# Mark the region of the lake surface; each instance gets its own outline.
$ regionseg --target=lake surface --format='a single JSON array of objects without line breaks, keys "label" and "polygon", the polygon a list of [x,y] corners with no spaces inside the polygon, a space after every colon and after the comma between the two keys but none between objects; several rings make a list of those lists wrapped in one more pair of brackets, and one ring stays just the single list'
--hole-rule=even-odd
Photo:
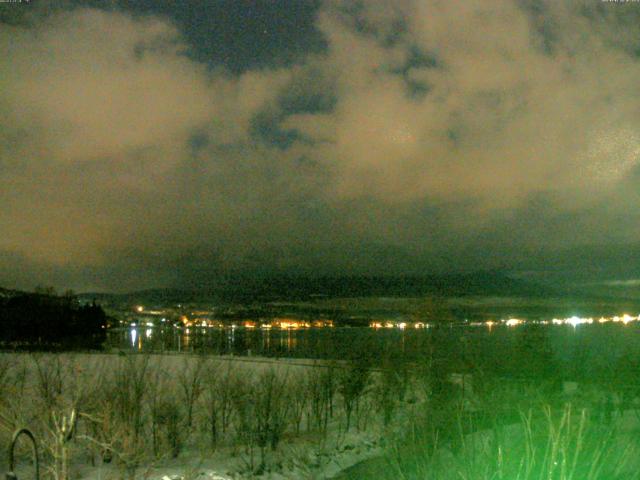
[{"label": "lake surface", "polygon": [[332,359],[364,359],[373,365],[401,361],[415,363],[432,361],[446,362],[452,371],[471,371],[481,368],[508,375],[547,375],[560,372],[564,377],[579,378],[605,374],[612,369],[640,369],[640,325],[636,323],[624,324],[596,324],[587,325],[522,325],[510,327],[504,325],[484,326],[454,325],[421,329],[321,328],[287,329],[209,328],[147,328],[113,329],[108,332],[107,348],[126,351],[203,353],[228,355]]}]

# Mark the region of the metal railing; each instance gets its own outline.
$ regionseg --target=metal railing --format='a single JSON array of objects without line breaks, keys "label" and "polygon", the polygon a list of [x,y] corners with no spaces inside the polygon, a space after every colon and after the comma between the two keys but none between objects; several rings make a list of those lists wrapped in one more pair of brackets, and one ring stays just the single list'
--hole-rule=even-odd
[{"label": "metal railing", "polygon": [[40,470],[37,442],[32,432],[24,427],[15,431],[11,440],[8,452],[9,470],[5,476],[5,480],[19,480],[15,472],[16,463],[15,454],[15,448],[18,439],[22,434],[31,440],[32,450],[32,457],[35,468],[35,480],[39,480]]}]

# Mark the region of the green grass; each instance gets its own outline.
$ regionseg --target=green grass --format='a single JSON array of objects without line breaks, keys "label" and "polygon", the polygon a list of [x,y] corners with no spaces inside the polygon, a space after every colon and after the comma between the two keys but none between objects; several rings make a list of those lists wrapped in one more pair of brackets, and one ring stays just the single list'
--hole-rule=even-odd
[{"label": "green grass", "polygon": [[[499,416],[486,416],[475,422],[482,429],[474,431],[473,420],[466,419],[461,409],[451,406],[416,414],[410,431],[393,439],[386,458],[386,478],[407,480],[446,479],[477,480],[501,479],[508,480],[616,480],[640,478],[640,436],[635,432],[622,429],[629,423],[629,415],[611,418],[602,414],[596,404],[580,406],[554,398],[552,402],[536,401],[525,410],[513,405],[518,412],[517,419],[503,419]],[[519,403],[523,406],[531,403],[531,398],[522,396]]]}]

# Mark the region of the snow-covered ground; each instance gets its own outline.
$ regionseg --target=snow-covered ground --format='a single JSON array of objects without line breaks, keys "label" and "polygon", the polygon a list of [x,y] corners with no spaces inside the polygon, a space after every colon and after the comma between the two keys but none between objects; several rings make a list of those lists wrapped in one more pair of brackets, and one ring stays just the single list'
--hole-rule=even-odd
[{"label": "snow-covered ground", "polygon": [[[80,418],[72,439],[65,445],[69,454],[69,476],[71,480],[216,480],[260,478],[266,480],[352,478],[370,478],[371,468],[388,466],[390,450],[407,446],[405,433],[411,430],[430,407],[424,373],[412,372],[413,377],[400,389],[399,378],[370,370],[365,384],[353,386],[360,369],[349,370],[349,365],[303,360],[172,355],[44,354],[0,354],[0,451],[7,451],[10,434],[21,425],[33,429],[40,440],[44,475],[60,474],[60,467],[52,460],[56,451],[55,428],[74,405]],[[545,397],[533,388],[501,384],[484,398],[474,390],[473,377],[449,374],[447,382],[455,393],[458,412],[483,414],[488,406],[500,412],[518,409],[521,417],[501,422],[499,429],[483,427],[464,434],[454,454],[443,444],[430,460],[451,469],[451,475],[477,461],[492,463],[499,455],[521,456],[529,447],[527,415],[532,412],[538,435],[551,437],[566,428],[556,442],[568,452],[583,444],[607,455],[605,462],[617,461],[620,472],[640,471],[635,453],[640,453],[640,410],[633,399],[599,386],[565,382],[560,390]],[[258,408],[267,398],[274,411],[285,414],[276,447],[248,439],[266,432],[258,426],[268,410]],[[229,398],[229,422],[226,432],[219,431],[215,448],[211,443],[211,410],[220,423],[225,395]],[[124,427],[138,414],[141,422],[139,444],[131,445],[131,431]],[[360,389],[347,427],[346,392],[350,388]],[[313,402],[321,400],[318,388],[326,388],[329,381],[332,401],[315,409]],[[122,407],[119,402],[131,402],[131,419],[114,416],[114,410]],[[18,479],[29,478],[28,455],[22,455]],[[383,412],[384,396],[394,407],[385,424]],[[606,448],[592,438],[593,432],[608,436]],[[187,424],[189,391],[193,399],[192,425]],[[138,403],[121,394],[124,387],[132,395],[139,389]],[[313,412],[326,415],[322,428]],[[0,473],[7,469],[6,459],[0,457]],[[416,461],[400,453],[398,461]],[[592,430],[577,428],[582,420]],[[545,420],[546,408],[555,412]],[[111,422],[120,422],[118,431]],[[418,447],[413,454],[423,455]]]},{"label": "snow-covered ground", "polygon": [[[152,402],[162,400],[165,395],[177,400],[181,422],[185,422],[186,408],[183,398],[183,385],[192,380],[197,365],[202,365],[200,390],[196,395],[192,427],[181,426],[180,450],[176,458],[166,450],[166,441],[162,446],[165,450],[158,455],[151,455],[148,437],[134,474],[138,479],[165,480],[206,478],[210,480],[256,478],[279,479],[329,478],[351,465],[381,454],[384,435],[395,423],[385,427],[373,401],[376,391],[376,374],[372,373],[358,401],[358,411],[353,413],[350,428],[346,431],[345,412],[339,384],[344,365],[307,360],[172,355],[128,356],[101,354],[0,354],[0,385],[5,393],[0,402],[0,450],[5,451],[12,431],[22,425],[33,429],[43,446],[52,449],[51,426],[47,408],[61,416],[69,413],[72,406],[77,408],[79,420],[76,435],[68,444],[71,459],[69,468],[71,479],[102,480],[123,478],[126,469],[114,459],[105,464],[100,456],[83,438],[92,434],[106,445],[120,445],[116,440],[97,435],[91,428],[101,427],[107,413],[98,410],[113,406],[109,399],[96,400],[94,395],[108,395],[108,386],[118,378],[117,373],[131,375],[145,368],[143,410],[146,423],[150,422]],[[231,421],[230,432],[222,435],[215,449],[211,448],[207,436],[207,376],[213,372],[222,379],[232,371],[234,382],[255,385],[272,374],[286,382],[287,402],[300,401],[305,403],[297,429],[289,418],[276,449],[263,448],[266,461],[261,462],[259,445],[246,446],[239,443],[235,430],[242,428]],[[310,389],[317,376],[329,370],[333,371],[332,402],[332,412],[324,430],[311,426],[311,393],[307,399],[301,389]],[[99,420],[91,424],[83,419],[83,412]],[[51,471],[52,463],[44,454],[43,461]],[[6,471],[6,459],[0,458],[0,466]],[[150,426],[146,425],[144,435],[150,437]]]}]

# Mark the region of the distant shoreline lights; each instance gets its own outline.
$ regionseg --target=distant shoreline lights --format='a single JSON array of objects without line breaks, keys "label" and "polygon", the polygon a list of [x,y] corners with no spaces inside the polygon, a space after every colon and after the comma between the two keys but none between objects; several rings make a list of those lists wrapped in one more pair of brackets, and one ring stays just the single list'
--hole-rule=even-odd
[{"label": "distant shoreline lights", "polygon": [[[565,318],[554,318],[550,320],[528,320],[514,317],[498,320],[491,320],[476,322],[463,323],[462,325],[477,326],[492,328],[501,325],[509,327],[514,327],[525,324],[552,325],[569,325],[575,328],[580,325],[586,324],[621,323],[626,325],[630,323],[640,321],[640,315],[634,316],[626,314],[607,317],[601,317],[596,319],[592,317],[583,317],[573,316]],[[421,322],[413,322],[373,321],[369,323],[370,328],[377,329],[391,329],[396,328],[402,330],[413,328],[416,329],[430,328],[433,324]]]},{"label": "distant shoreline lights", "polygon": [[[535,323],[545,325],[570,325],[576,328],[578,325],[598,323],[600,324],[607,323],[621,323],[625,325],[632,322],[640,321],[640,315],[633,316],[626,314],[609,317],[602,317],[595,319],[592,317],[583,317],[573,316],[561,319],[555,318],[551,320],[532,321],[528,322],[522,319],[512,318],[505,320],[501,320],[500,323],[511,327],[527,323]],[[490,326],[495,324],[495,322],[488,321],[483,324]]]}]

